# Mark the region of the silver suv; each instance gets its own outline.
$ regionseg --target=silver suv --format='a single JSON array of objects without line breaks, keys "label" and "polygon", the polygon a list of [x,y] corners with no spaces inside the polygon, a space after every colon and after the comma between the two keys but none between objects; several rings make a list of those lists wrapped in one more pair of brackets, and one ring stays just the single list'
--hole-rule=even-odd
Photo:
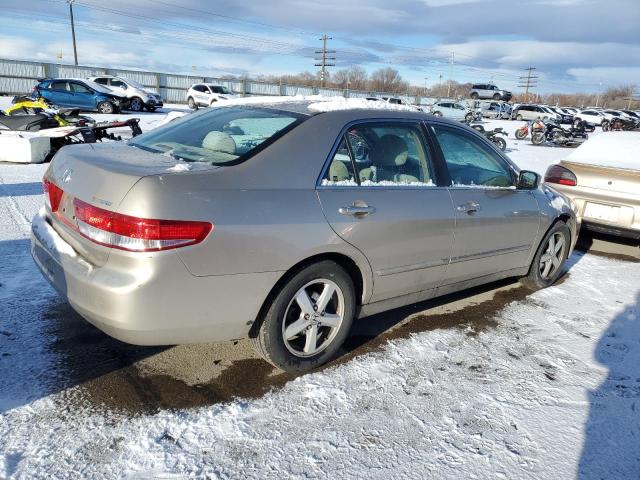
[{"label": "silver suv", "polygon": [[512,98],[512,93],[508,91],[500,89],[495,85],[491,84],[474,84],[471,89],[470,95],[472,99],[488,99],[508,101]]}]

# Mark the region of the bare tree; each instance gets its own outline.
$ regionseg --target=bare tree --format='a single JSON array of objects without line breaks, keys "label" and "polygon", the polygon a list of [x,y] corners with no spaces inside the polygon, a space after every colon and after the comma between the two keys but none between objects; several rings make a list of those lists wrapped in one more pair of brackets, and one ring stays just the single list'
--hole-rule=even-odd
[{"label": "bare tree", "polygon": [[371,90],[385,92],[403,93],[407,91],[409,84],[403,80],[398,71],[390,67],[386,67],[375,71],[371,75],[369,85]]},{"label": "bare tree", "polygon": [[365,69],[359,66],[352,66],[346,69],[342,69],[335,72],[332,78],[332,83],[335,87],[342,88],[348,88],[354,90],[366,90],[367,88],[368,75]]}]

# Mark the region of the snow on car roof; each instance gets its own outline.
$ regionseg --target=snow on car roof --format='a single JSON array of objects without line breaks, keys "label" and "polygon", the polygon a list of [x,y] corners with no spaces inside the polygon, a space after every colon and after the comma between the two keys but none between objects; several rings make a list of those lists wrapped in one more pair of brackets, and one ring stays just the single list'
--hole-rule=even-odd
[{"label": "snow on car roof", "polygon": [[581,145],[565,159],[569,162],[614,168],[640,170],[640,133],[636,132],[607,132],[592,137]]},{"label": "snow on car roof", "polygon": [[382,101],[376,101],[359,98],[332,97],[317,95],[303,96],[305,95],[298,95],[296,96],[266,96],[248,97],[226,100],[215,105],[214,108],[236,105],[270,106],[276,108],[283,107],[289,109],[295,106],[299,107],[294,110],[301,113],[314,114],[326,112],[343,110],[364,109],[403,111],[416,112],[416,108],[406,105],[392,104]]}]

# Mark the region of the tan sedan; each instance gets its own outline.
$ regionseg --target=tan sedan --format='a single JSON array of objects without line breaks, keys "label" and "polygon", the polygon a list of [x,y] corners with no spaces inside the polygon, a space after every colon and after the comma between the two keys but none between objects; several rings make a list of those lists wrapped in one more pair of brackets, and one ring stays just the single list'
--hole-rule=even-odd
[{"label": "tan sedan", "polygon": [[545,181],[569,197],[575,204],[575,210],[581,219],[583,227],[594,231],[640,239],[640,132],[611,132],[595,136],[587,141],[557,165],[550,166],[545,175]]}]

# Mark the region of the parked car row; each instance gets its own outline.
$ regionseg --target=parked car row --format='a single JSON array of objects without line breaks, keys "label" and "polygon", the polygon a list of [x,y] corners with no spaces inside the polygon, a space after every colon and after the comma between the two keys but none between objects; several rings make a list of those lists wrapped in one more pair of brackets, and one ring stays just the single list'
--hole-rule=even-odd
[{"label": "parked car row", "polygon": [[[61,107],[75,108],[107,114],[116,113],[122,110],[140,112],[145,109],[151,112],[163,107],[163,99],[159,94],[133,80],[117,76],[104,75],[91,77],[87,79],[65,78],[49,78],[40,80],[31,93],[34,98],[41,97],[48,102]],[[214,102],[235,98],[239,96],[224,86],[208,83],[199,83],[191,86],[187,91],[186,100],[190,108],[195,109],[204,106],[211,106]]]}]

